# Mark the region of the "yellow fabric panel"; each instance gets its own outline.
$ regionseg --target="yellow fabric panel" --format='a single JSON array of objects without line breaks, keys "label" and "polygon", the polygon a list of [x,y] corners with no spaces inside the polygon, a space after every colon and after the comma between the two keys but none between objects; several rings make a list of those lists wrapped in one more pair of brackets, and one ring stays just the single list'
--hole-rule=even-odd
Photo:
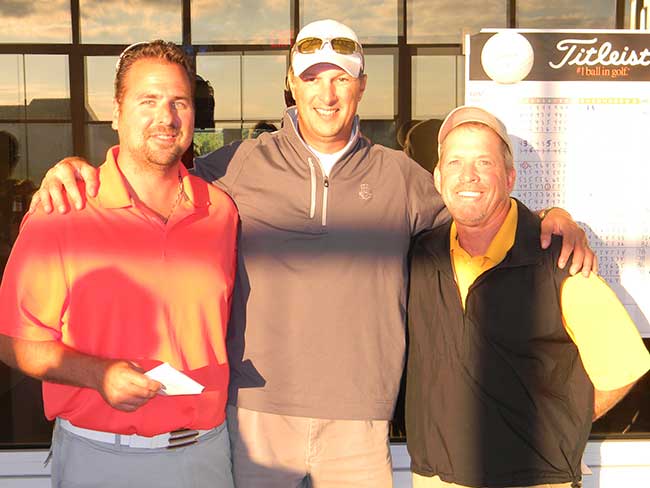
[{"label": "yellow fabric panel", "polygon": [[624,386],[636,380],[650,369],[650,355],[644,345],[636,327],[629,315],[615,294],[602,278],[593,273],[587,278],[579,274],[566,279],[561,291],[562,312],[565,322],[565,328],[578,347],[583,364],[594,386],[600,390],[613,390]]}]

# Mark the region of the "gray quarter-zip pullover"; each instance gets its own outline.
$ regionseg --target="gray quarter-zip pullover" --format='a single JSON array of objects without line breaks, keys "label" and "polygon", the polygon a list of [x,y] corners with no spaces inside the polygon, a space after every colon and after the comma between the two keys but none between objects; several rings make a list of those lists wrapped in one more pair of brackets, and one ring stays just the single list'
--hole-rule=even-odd
[{"label": "gray quarter-zip pullover", "polygon": [[285,114],[283,129],[223,148],[196,160],[196,174],[224,188],[236,202],[241,218],[237,275],[228,334],[228,349],[231,371],[229,403],[245,408],[277,414],[334,419],[390,419],[393,411],[404,361],[407,258],[411,236],[449,219],[430,174],[401,152],[370,143],[362,134],[334,166],[329,177],[323,176],[318,160],[301,139],[289,114]]}]

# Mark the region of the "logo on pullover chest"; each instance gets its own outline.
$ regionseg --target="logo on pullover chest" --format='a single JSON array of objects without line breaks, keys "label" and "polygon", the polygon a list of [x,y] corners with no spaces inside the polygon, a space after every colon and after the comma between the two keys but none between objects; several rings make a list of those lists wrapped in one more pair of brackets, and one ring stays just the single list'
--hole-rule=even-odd
[{"label": "logo on pullover chest", "polygon": [[369,200],[371,199],[373,195],[369,184],[362,183],[361,185],[360,183],[360,189],[358,193],[359,197],[363,200]]}]

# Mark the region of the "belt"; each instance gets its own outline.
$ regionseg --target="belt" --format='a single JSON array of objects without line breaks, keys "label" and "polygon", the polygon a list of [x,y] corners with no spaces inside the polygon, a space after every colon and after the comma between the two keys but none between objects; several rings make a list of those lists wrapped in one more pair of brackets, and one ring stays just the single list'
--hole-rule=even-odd
[{"label": "belt", "polygon": [[182,429],[150,437],[142,436],[136,434],[126,435],[88,429],[75,426],[66,419],[58,418],[57,423],[60,427],[76,435],[95,441],[116,445],[125,445],[133,448],[150,449],[166,448],[171,449],[188,446],[197,442],[200,437],[214,430],[215,429],[205,430]]}]

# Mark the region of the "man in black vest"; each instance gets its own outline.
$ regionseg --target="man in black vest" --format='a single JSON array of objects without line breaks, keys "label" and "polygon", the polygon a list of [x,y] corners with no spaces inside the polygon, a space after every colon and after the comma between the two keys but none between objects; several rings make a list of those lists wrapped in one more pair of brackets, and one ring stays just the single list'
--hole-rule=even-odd
[{"label": "man in black vest", "polygon": [[478,107],[461,107],[453,111],[442,124],[438,137],[440,161],[434,172],[434,182],[454,220],[419,237],[412,250],[409,319],[410,343],[407,389],[407,435],[415,488],[452,487],[578,487],[581,482],[580,460],[593,422],[620,400],[639,377],[650,368],[650,358],[631,319],[609,287],[596,274],[572,276],[555,266],[560,242],[554,241],[548,250],[539,249],[539,217],[510,196],[515,180],[512,143],[503,124],[493,115]]}]

